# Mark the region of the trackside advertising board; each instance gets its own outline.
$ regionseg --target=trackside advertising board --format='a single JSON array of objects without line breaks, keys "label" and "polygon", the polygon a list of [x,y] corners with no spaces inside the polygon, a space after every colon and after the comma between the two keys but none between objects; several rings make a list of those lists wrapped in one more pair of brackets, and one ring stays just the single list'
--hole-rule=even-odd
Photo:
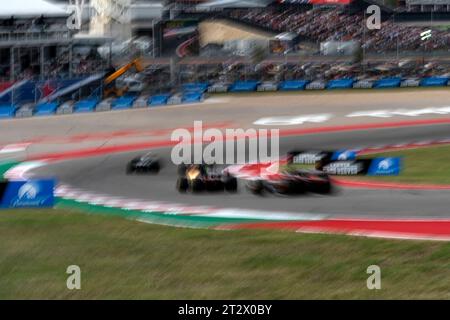
[{"label": "trackside advertising board", "polygon": [[369,169],[367,174],[371,176],[395,175],[400,175],[401,165],[401,158],[397,157],[395,158],[378,158],[372,159]]},{"label": "trackside advertising board", "polygon": [[332,175],[358,175],[381,176],[392,176],[399,175],[402,167],[402,161],[400,157],[390,158],[357,159],[357,152],[352,150],[324,151],[292,151],[288,153],[288,162],[291,164],[298,164],[315,165],[317,169]]},{"label": "trackside advertising board", "polygon": [[29,180],[25,181],[6,181],[0,182],[0,208],[4,209],[11,208],[46,208],[54,206],[54,196],[55,180]]},{"label": "trackside advertising board", "polygon": [[350,161],[333,161],[322,166],[321,170],[329,174],[336,175],[357,175],[380,176],[396,176],[400,174],[401,168],[401,158],[376,158],[372,159],[365,159]]},{"label": "trackside advertising board", "polygon": [[371,162],[371,160],[356,160],[354,161],[333,161],[329,163],[325,164],[320,168],[322,171],[331,175],[367,175]]},{"label": "trackside advertising board", "polygon": [[314,164],[320,161],[324,162],[337,161],[341,161],[356,160],[357,154],[354,150],[325,151],[303,150],[297,151],[292,151],[288,153],[288,156],[290,163],[297,164]]}]

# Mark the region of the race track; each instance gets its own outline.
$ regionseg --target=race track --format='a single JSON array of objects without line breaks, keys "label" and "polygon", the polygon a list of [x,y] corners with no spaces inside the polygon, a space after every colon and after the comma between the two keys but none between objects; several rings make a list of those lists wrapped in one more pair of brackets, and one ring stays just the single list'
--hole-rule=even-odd
[{"label": "race track", "polygon": [[[144,151],[113,154],[59,162],[35,170],[32,174],[42,176],[55,176],[60,182],[83,190],[120,197],[199,206],[210,206],[222,208],[234,208],[269,211],[279,213],[288,213],[301,214],[305,213],[322,214],[332,217],[417,218],[450,218],[450,202],[449,191],[363,190],[338,188],[337,192],[330,196],[323,196],[308,194],[292,197],[285,197],[270,195],[263,197],[258,197],[251,194],[240,183],[240,192],[236,194],[217,193],[193,194],[180,194],[175,190],[176,168],[170,160],[170,149],[155,150],[162,158],[165,165],[159,175],[139,175],[126,176],[125,169],[127,162]],[[280,155],[294,149],[346,149],[429,140],[447,139],[450,135],[450,124],[424,126],[332,133],[327,133],[281,138]]]}]

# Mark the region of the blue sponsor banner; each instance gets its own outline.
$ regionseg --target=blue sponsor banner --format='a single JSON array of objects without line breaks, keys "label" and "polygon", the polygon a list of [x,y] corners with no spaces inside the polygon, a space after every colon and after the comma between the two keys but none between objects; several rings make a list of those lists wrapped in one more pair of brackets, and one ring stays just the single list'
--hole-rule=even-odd
[{"label": "blue sponsor banner", "polygon": [[204,93],[208,88],[209,84],[207,83],[187,83],[182,85],[184,91],[192,91]]},{"label": "blue sponsor banner", "polygon": [[249,80],[247,81],[238,81],[233,84],[230,89],[230,91],[235,92],[245,92],[256,91],[257,87],[258,86],[260,82],[258,81]]},{"label": "blue sponsor banner", "polygon": [[336,79],[334,80],[330,80],[327,85],[327,88],[330,89],[337,89],[352,88],[353,86],[354,80],[352,79]]},{"label": "blue sponsor banner", "polygon": [[339,150],[334,152],[331,158],[332,161],[351,161],[356,160],[357,154],[355,151],[351,150]]},{"label": "blue sponsor banner", "polygon": [[449,78],[445,77],[426,77],[428,78],[423,78],[420,83],[421,86],[444,86],[448,84]]},{"label": "blue sponsor banner", "polygon": [[393,158],[377,158],[373,159],[370,165],[367,175],[371,176],[394,175],[398,175],[400,174],[401,166],[401,158],[397,157]]},{"label": "blue sponsor banner", "polygon": [[395,78],[387,78],[381,79],[376,82],[374,86],[376,88],[388,88],[399,87],[401,83],[402,78],[393,77]]},{"label": "blue sponsor banner", "polygon": [[5,183],[5,190],[4,190],[0,205],[1,208],[31,208],[54,207],[54,194],[55,180],[28,180],[26,181],[9,181]]},{"label": "blue sponsor banner", "polygon": [[182,102],[185,103],[190,103],[201,102],[203,98],[203,93],[201,92],[185,92],[182,97]]},{"label": "blue sponsor banner", "polygon": [[280,83],[279,90],[283,91],[298,90],[304,90],[306,86],[308,83],[308,81],[302,80],[287,80]]}]

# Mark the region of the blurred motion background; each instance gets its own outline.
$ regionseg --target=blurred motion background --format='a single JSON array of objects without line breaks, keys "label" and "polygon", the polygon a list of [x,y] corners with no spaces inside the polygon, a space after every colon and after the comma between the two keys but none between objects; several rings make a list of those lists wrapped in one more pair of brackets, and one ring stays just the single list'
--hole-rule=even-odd
[{"label": "blurred motion background", "polygon": [[[226,84],[243,80],[255,80],[275,83],[286,80],[325,81],[348,78],[363,82],[388,77],[408,78],[407,86],[417,86],[420,78],[433,76],[450,77],[450,0],[260,0],[248,1],[214,0],[17,0],[0,9],[0,106],[12,108],[5,115],[14,115],[25,106],[23,116],[33,113],[25,112],[43,103],[53,102],[59,106],[70,101],[91,100],[97,105],[112,93],[116,96],[130,95],[148,97],[155,94],[181,94],[184,83]],[[381,30],[368,30],[365,21],[365,8],[375,3],[381,7]],[[108,86],[114,86],[114,90],[105,91]]]}]

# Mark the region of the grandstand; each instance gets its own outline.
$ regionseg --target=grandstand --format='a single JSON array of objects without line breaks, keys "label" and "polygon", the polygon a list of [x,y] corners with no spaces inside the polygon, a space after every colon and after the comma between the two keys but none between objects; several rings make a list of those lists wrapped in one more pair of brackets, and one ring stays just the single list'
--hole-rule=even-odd
[{"label": "grandstand", "polygon": [[414,27],[397,23],[394,16],[387,17],[383,22],[380,30],[366,30],[364,20],[364,13],[359,8],[344,6],[317,6],[312,7],[296,6],[281,6],[273,5],[267,8],[247,9],[247,8],[228,10],[224,12],[229,18],[237,21],[278,32],[293,32],[318,44],[330,41],[344,42],[349,41],[358,41],[366,50],[381,54],[392,51],[420,51],[442,50],[448,52],[450,45],[450,34],[447,30],[433,29],[433,37],[427,41],[421,41],[419,34],[428,28],[424,27]]},{"label": "grandstand", "polygon": [[[267,5],[270,1],[239,2],[226,0],[216,1],[177,1],[97,0],[85,1],[89,15],[78,30],[70,29],[71,6],[51,4],[42,0],[15,0],[20,8],[8,7],[0,17],[0,117],[16,117],[125,109],[130,108],[202,101],[205,88],[218,91],[245,91],[302,90],[344,87],[349,88],[355,83],[360,87],[376,83],[381,79],[395,79],[395,84],[419,85],[421,79],[437,77],[445,80],[450,77],[449,41],[450,33],[446,29],[400,23],[396,20],[397,14],[388,10],[384,11],[381,30],[366,30],[362,3],[346,1],[339,5],[322,6],[282,1]],[[436,54],[444,51],[443,61],[425,61],[425,52]],[[160,57],[155,60],[155,46],[146,47],[146,38],[160,47]],[[432,37],[423,42],[419,33],[428,29],[432,30]],[[198,41],[206,50],[197,55],[196,46]],[[367,55],[358,60],[357,53],[362,47]],[[399,52],[408,52],[408,58],[399,58]],[[200,90],[191,90],[199,84],[206,87]],[[104,81],[112,75],[119,75],[111,81]],[[105,92],[113,90],[114,97]],[[134,47],[145,48],[135,52]],[[257,46],[265,51],[258,53]]]},{"label": "grandstand", "polygon": [[71,33],[66,24],[68,14],[59,8],[41,0],[16,0],[0,10],[0,74],[4,80],[9,80],[13,81],[21,78],[33,76],[48,76],[52,73],[59,74],[70,74],[70,57]]},{"label": "grandstand", "polygon": [[46,1],[38,0],[16,0],[0,11],[0,105],[3,115],[12,117],[19,108],[26,107],[33,112],[33,106],[37,105],[36,111],[43,115],[54,111],[54,105],[43,104],[63,97],[62,92],[81,95],[88,85],[93,85],[94,81],[99,79],[88,78],[89,75],[102,72],[106,66],[98,57],[95,47],[91,47],[82,42],[73,40],[73,32],[68,25],[69,13],[57,6]]},{"label": "grandstand", "polygon": [[13,81],[32,78],[44,79],[55,78],[70,78],[74,76],[81,76],[101,71],[106,67],[107,62],[101,60],[96,49],[99,45],[103,45],[107,39],[99,39],[93,43],[92,39],[74,39],[74,30],[69,28],[68,22],[70,13],[55,5],[42,0],[17,0],[0,13],[0,81]]},{"label": "grandstand", "polygon": [[450,12],[450,0],[405,0],[402,4],[408,11],[413,12]]},{"label": "grandstand", "polygon": [[111,30],[109,24],[111,20],[115,20],[119,22],[123,25],[128,24],[129,26],[127,32],[131,32],[132,36],[140,35],[144,33],[150,35],[154,25],[164,18],[168,18],[170,7],[168,6],[169,0],[109,0],[105,1],[101,0],[84,0],[84,4],[82,8],[76,8],[76,0],[52,0],[52,2],[68,12],[73,12],[78,9],[81,10],[82,21],[80,22],[83,27],[83,31],[88,31],[91,26],[96,34],[108,35]]}]

